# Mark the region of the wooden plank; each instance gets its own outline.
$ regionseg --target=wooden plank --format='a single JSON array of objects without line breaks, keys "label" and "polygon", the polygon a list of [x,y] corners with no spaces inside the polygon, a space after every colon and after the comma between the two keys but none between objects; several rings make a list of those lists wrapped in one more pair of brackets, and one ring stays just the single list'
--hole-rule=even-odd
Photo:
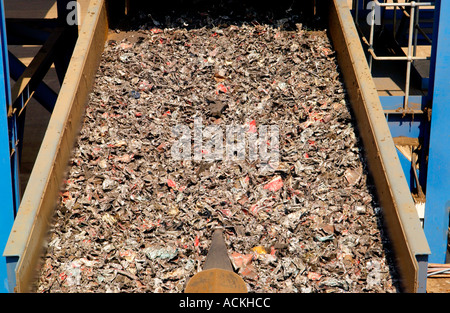
[{"label": "wooden plank", "polygon": [[427,286],[427,293],[450,293],[450,278],[429,277],[428,279]]},{"label": "wooden plank", "polygon": [[108,25],[105,5],[103,0],[92,0],[89,7],[75,48],[51,118],[25,192],[7,244],[3,255],[11,260],[17,260],[15,271],[16,292],[29,292],[33,290],[33,285],[40,264],[40,259],[47,233],[65,173],[69,158],[80,127],[88,95],[91,89],[100,60],[107,34]]}]

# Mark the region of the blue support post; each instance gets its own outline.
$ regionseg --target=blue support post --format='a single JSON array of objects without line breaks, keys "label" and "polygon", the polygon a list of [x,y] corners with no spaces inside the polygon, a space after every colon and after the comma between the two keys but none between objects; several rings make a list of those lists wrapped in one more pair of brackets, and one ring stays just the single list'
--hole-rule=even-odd
[{"label": "blue support post", "polygon": [[431,59],[429,91],[432,91],[432,111],[430,131],[428,164],[427,175],[424,229],[431,251],[429,262],[434,263],[446,263],[447,241],[449,222],[450,196],[450,124],[449,120],[450,112],[450,82],[448,74],[450,73],[450,1],[436,0],[433,41]]},{"label": "blue support post", "polygon": [[[7,43],[3,0],[0,0],[0,74],[2,77],[0,80],[0,180],[1,200],[2,204],[0,208],[0,245],[1,251],[3,251],[9,236],[14,220],[15,213],[19,203],[18,172],[18,167],[17,158],[15,158],[16,152],[11,158],[11,144],[15,143],[11,140],[16,132],[15,126],[8,117],[8,109],[11,104],[11,91],[9,81],[10,80],[9,73]],[[7,264],[5,258],[0,258],[0,292],[8,292]]]}]

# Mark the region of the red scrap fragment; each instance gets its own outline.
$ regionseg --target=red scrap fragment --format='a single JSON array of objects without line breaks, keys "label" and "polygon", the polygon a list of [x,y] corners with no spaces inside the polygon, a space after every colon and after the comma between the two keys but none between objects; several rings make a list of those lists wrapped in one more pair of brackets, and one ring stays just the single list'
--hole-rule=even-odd
[{"label": "red scrap fragment", "polygon": [[225,216],[228,217],[232,216],[232,211],[229,209],[221,209],[221,213]]},{"label": "red scrap fragment", "polygon": [[159,150],[157,151],[160,152],[164,151],[165,147],[166,149],[167,143],[162,143],[155,149]]},{"label": "red scrap fragment", "polygon": [[323,48],[322,51],[325,55],[326,56],[327,56],[333,52],[331,50],[327,48]]},{"label": "red scrap fragment", "polygon": [[245,277],[249,279],[255,280],[259,277],[258,276],[253,265],[251,264],[240,270],[240,275]]},{"label": "red scrap fragment", "polygon": [[169,187],[176,188],[176,184],[173,180],[169,179],[167,179],[167,184]]},{"label": "red scrap fragment", "polygon": [[319,279],[323,276],[321,274],[314,272],[308,272],[308,276],[307,274],[308,279],[313,280],[321,280]]},{"label": "red scrap fragment", "polygon": [[195,237],[194,246],[197,247],[199,246],[199,237],[197,236]]},{"label": "red scrap fragment", "polygon": [[264,189],[267,189],[271,191],[276,191],[283,187],[283,183],[282,178],[279,176],[277,176],[264,186]]},{"label": "red scrap fragment", "polygon": [[254,120],[253,120],[249,122],[249,128],[248,132],[252,133],[256,133],[257,131],[256,125],[256,121]]},{"label": "red scrap fragment", "polygon": [[220,91],[224,93],[226,93],[228,91],[227,86],[226,88],[223,84],[219,84],[217,87],[218,91]]},{"label": "red scrap fragment", "polygon": [[276,250],[272,245],[270,249],[270,253],[273,257],[275,255],[276,251]]},{"label": "red scrap fragment", "polygon": [[261,208],[260,208],[258,204],[253,204],[250,209],[249,211],[254,215],[258,215],[257,214]]},{"label": "red scrap fragment", "polygon": [[242,254],[237,252],[233,252],[231,255],[231,259],[236,268],[244,268],[250,264],[254,256],[253,254]]},{"label": "red scrap fragment", "polygon": [[59,274],[60,281],[64,281],[67,277],[67,274],[63,272]]},{"label": "red scrap fragment", "polygon": [[233,252],[231,255],[231,260],[235,268],[239,269],[239,274],[250,279],[257,279],[258,276],[253,265],[251,263],[255,256],[252,254],[242,254],[237,252]]}]

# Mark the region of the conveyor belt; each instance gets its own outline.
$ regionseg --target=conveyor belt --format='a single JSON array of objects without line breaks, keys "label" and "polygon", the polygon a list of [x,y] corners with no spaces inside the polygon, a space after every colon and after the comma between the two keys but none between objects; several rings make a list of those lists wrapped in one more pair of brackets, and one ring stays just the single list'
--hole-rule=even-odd
[{"label": "conveyor belt", "polygon": [[[63,84],[38,157],[25,192],[4,253],[8,264],[10,276],[10,288],[18,292],[26,292],[32,290],[32,285],[56,200],[64,175],[71,150],[77,134],[87,97],[92,84],[106,37],[107,27],[107,15],[104,1],[96,0],[91,3],[69,66],[67,78]],[[411,292],[425,292],[427,257],[430,252],[408,187],[405,180],[374,84],[371,77],[353,20],[350,14],[346,0],[330,0],[329,28],[350,99],[357,120],[359,132],[365,146],[367,160],[385,215],[405,290]]]}]

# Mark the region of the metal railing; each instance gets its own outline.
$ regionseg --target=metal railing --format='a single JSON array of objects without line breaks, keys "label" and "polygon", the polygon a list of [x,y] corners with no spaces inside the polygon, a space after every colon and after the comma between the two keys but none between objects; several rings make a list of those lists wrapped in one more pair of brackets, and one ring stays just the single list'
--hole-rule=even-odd
[{"label": "metal railing", "polygon": [[[431,39],[426,34],[423,29],[419,25],[419,13],[420,7],[427,6],[434,7],[434,2],[427,2],[413,1],[400,3],[396,1],[392,3],[385,2],[381,3],[377,0],[374,0],[369,2],[371,12],[370,13],[371,20],[370,23],[370,32],[368,45],[369,59],[368,61],[371,72],[373,60],[391,61],[407,61],[405,85],[405,95],[403,103],[403,113],[407,112],[409,108],[408,105],[409,101],[411,74],[411,68],[413,60],[428,60],[431,58],[429,57],[416,56],[417,51],[418,31],[424,36],[425,40],[431,43]],[[376,55],[373,45],[374,43],[374,33],[376,18],[376,13],[377,7],[394,7],[393,18],[394,27],[393,31],[396,32],[396,17],[397,9],[400,8],[405,16],[409,17],[409,24],[408,43],[406,56],[380,56]],[[355,0],[353,5],[355,12],[355,20],[358,21],[359,1]],[[410,7],[410,11],[406,11],[406,7]]]}]

